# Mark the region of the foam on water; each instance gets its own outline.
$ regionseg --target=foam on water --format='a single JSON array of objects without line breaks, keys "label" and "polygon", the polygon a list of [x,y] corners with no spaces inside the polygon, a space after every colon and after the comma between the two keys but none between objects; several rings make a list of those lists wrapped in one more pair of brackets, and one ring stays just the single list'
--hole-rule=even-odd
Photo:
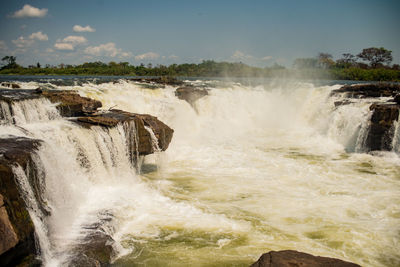
[{"label": "foam on water", "polygon": [[[245,86],[235,83],[222,83],[215,87],[215,83],[201,81],[210,93],[196,102],[197,113],[187,102],[175,98],[173,86],[162,89],[150,89],[122,79],[119,83],[87,84],[60,88],[78,90],[79,94],[101,100],[105,109],[112,107],[138,113],[148,113],[156,116],[174,129],[174,137],[167,151],[163,152],[162,159],[145,158],[140,175],[132,166],[126,142],[134,137],[135,129],[122,125],[108,130],[100,127],[85,129],[63,119],[51,121],[36,119],[21,120],[19,127],[8,125],[0,126],[0,136],[9,134],[32,137],[46,140],[38,152],[37,164],[44,175],[46,197],[52,215],[45,219],[51,251],[45,262],[48,266],[66,264],[73,248],[87,232],[86,226],[98,222],[104,214],[112,214],[112,219],[105,229],[116,241],[119,253],[115,264],[136,264],[185,266],[190,265],[248,265],[269,249],[296,249],[314,254],[336,257],[356,262],[365,266],[394,266],[400,262],[398,232],[400,223],[399,196],[400,159],[395,153],[365,154],[348,152],[361,152],[370,113],[367,103],[361,101],[336,107],[329,91],[341,86],[315,86],[309,83],[274,83],[257,86]],[[150,168],[155,163],[162,164],[162,170]],[[35,103],[42,106],[51,107],[50,103]],[[152,134],[155,151],[157,142]]]}]

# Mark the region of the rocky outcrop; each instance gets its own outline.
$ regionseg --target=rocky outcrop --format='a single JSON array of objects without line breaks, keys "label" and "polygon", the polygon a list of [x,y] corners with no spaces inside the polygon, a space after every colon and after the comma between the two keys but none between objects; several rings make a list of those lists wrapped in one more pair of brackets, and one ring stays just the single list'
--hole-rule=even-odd
[{"label": "rocky outcrop", "polygon": [[[32,99],[45,98],[49,99],[53,103],[58,103],[57,108],[62,116],[73,117],[82,116],[86,114],[95,112],[99,108],[102,106],[102,102],[89,98],[80,96],[76,91],[68,90],[43,90],[39,88],[35,90],[21,89],[0,89],[0,101],[4,101],[10,105],[14,102],[27,100]],[[12,108],[10,108],[10,109],[12,113]]]},{"label": "rocky outcrop", "polygon": [[146,78],[131,78],[127,80],[137,82],[144,83],[155,83],[163,85],[179,86],[184,84],[184,82],[174,77],[166,76],[160,76],[162,77]]},{"label": "rocky outcrop", "polygon": [[350,85],[346,85],[338,89],[331,92],[332,95],[345,93],[346,97],[353,98],[364,98],[387,97],[393,97],[400,93],[400,84],[382,83],[375,83],[373,84],[364,84]]},{"label": "rocky outcrop", "polygon": [[70,117],[74,117],[81,116],[85,114],[95,112],[98,108],[102,107],[102,103],[100,101],[85,97],[80,96],[76,91],[64,90],[35,90],[38,94],[49,99],[53,103],[58,103],[57,108],[62,116]]},{"label": "rocky outcrop", "polygon": [[305,253],[292,250],[285,250],[283,251],[271,251],[262,255],[257,262],[253,263],[250,267],[360,267],[360,265],[354,263],[348,262],[333,258],[314,256],[310,254]]},{"label": "rocky outcrop", "polygon": [[193,106],[196,101],[201,98],[207,95],[208,95],[208,93],[206,89],[201,89],[194,87],[188,86],[184,86],[186,87],[181,87],[176,89],[175,94],[179,99],[187,101],[189,104]]},{"label": "rocky outcrop", "polygon": [[370,151],[379,150],[388,151],[392,149],[392,141],[394,134],[394,123],[398,120],[399,116],[400,106],[397,104],[379,103],[381,104],[372,104],[369,109],[373,111],[371,118],[370,125],[366,141],[366,146]]},{"label": "rocky outcrop", "polygon": [[1,85],[2,86],[15,89],[19,89],[20,87],[18,84],[9,82],[2,82]]},{"label": "rocky outcrop", "polygon": [[16,164],[20,165],[26,172],[33,171],[32,164],[32,155],[42,141],[38,140],[18,137],[0,138],[0,193],[2,197],[0,212],[0,230],[2,238],[0,242],[0,265],[4,266],[17,264],[25,258],[33,255],[37,251],[34,238],[34,227],[30,217],[18,186],[12,168]]},{"label": "rocky outcrop", "polygon": [[[339,89],[332,91],[331,95],[343,94],[349,98],[367,98],[372,103],[370,107],[372,114],[367,135],[365,140],[364,149],[367,151],[377,151],[375,150],[389,151],[393,149],[392,147],[395,123],[399,120],[400,104],[400,84],[378,83],[375,84],[370,84],[348,85],[344,86]],[[346,99],[335,102],[335,106],[338,106],[353,103],[353,101]],[[386,102],[382,102],[382,99],[375,99],[382,97],[387,97],[390,99]]]},{"label": "rocky outcrop", "polygon": [[[121,110],[113,109],[106,112],[97,113],[92,115],[78,118],[77,121],[89,125],[98,125],[106,127],[116,127],[119,123],[124,124],[125,130],[129,135],[129,123],[133,123],[136,131],[137,135],[130,138],[133,142],[129,145],[132,146],[129,151],[135,151],[132,153],[137,153],[140,155],[146,155],[155,153],[151,133],[145,128],[147,127],[151,129],[158,141],[158,147],[161,151],[165,151],[168,147],[174,132],[171,128],[153,116],[146,114],[136,114],[123,111]],[[138,142],[136,144],[136,137]]]}]

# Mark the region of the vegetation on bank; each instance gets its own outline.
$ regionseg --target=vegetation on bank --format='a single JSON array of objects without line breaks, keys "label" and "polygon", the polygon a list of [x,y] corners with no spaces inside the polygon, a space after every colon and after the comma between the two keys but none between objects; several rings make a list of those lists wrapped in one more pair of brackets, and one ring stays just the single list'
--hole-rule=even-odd
[{"label": "vegetation on bank", "polygon": [[95,62],[84,63],[80,65],[69,65],[61,64],[57,66],[53,66],[47,65],[43,67],[39,63],[25,67],[18,65],[14,56],[7,56],[2,59],[4,65],[0,70],[0,74],[27,75],[99,75],[122,76],[169,76],[192,77],[291,77],[313,79],[311,78],[368,81],[366,80],[383,81],[400,81],[400,66],[396,64],[390,66],[392,59],[391,51],[381,48],[372,48],[365,49],[357,56],[347,53],[341,58],[335,61],[332,59],[332,55],[325,53],[320,53],[316,58],[299,58],[294,61],[293,68],[289,69],[275,63],[272,67],[268,67],[262,68],[250,66],[243,63],[217,62],[211,60],[207,60],[197,64],[172,64],[168,66],[160,65],[153,66],[152,64],[145,65],[141,64],[137,66],[131,65],[127,62],[114,62],[104,63],[99,61]]}]

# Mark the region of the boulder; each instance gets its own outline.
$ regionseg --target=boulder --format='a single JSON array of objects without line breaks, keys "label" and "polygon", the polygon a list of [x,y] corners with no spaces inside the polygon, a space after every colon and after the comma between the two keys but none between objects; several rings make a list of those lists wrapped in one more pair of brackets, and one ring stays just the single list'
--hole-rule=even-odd
[{"label": "boulder", "polygon": [[0,221],[0,230],[2,238],[0,242],[0,266],[15,265],[21,262],[27,257],[34,260],[37,249],[34,238],[34,227],[24,201],[22,197],[12,169],[16,162],[25,170],[29,169],[32,170],[32,154],[40,145],[40,140],[17,137],[0,138],[0,192],[1,196]]},{"label": "boulder", "polygon": [[62,116],[70,117],[74,117],[81,116],[88,113],[92,113],[102,106],[102,104],[100,101],[85,97],[80,96],[76,91],[66,90],[36,90],[40,95],[49,99],[53,103],[59,103],[57,108]]},{"label": "boulder", "polygon": [[207,95],[208,95],[208,93],[206,89],[199,89],[194,87],[188,86],[184,86],[186,87],[181,87],[176,89],[175,94],[179,99],[187,101],[189,104],[193,106],[195,102],[196,101],[201,98]]},{"label": "boulder", "polygon": [[392,148],[392,141],[394,133],[393,129],[395,121],[397,121],[399,117],[400,105],[395,104],[381,103],[376,103],[369,106],[373,113],[371,117],[370,125],[366,141],[366,148],[371,151],[375,150],[379,150],[390,151]]},{"label": "boulder", "polygon": [[363,98],[386,97],[393,97],[400,93],[400,84],[384,83],[372,83],[370,84],[346,85],[339,89],[331,91],[331,95],[341,94],[345,93],[347,97],[352,98]]},{"label": "boulder", "polygon": [[[88,126],[97,125],[105,127],[114,127],[120,124],[125,125],[124,129],[132,141],[130,149],[133,153],[137,153],[140,155],[146,155],[154,153],[153,141],[150,134],[145,127],[148,127],[152,130],[158,141],[158,146],[161,151],[165,151],[168,147],[174,132],[171,128],[153,116],[146,114],[139,114],[122,111],[122,110],[113,109],[106,112],[97,113],[89,116],[79,117],[76,122],[87,124]],[[128,123],[133,123],[135,127],[137,135],[136,135],[138,143],[137,145],[134,133],[130,132],[128,128]]]},{"label": "boulder", "polygon": [[1,86],[12,88],[15,89],[19,89],[20,87],[18,84],[9,82],[3,82],[2,81]]},{"label": "boulder", "polygon": [[257,262],[253,263],[250,267],[360,267],[360,265],[354,263],[348,262],[333,258],[314,256],[310,254],[305,253],[292,250],[285,250],[283,251],[271,251],[262,255]]}]

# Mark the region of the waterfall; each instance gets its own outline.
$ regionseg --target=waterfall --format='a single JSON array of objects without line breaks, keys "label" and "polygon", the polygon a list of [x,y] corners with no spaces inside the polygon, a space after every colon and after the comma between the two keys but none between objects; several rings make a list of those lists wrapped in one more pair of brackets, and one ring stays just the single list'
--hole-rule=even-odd
[{"label": "waterfall", "polygon": [[[175,262],[179,265],[247,265],[268,248],[279,249],[298,247],[316,254],[337,257],[343,255],[364,265],[380,266],[382,256],[394,256],[393,262],[397,263],[395,230],[398,223],[398,157],[377,156],[363,153],[371,116],[370,103],[361,99],[335,107],[335,97],[329,97],[330,91],[341,86],[316,86],[304,82],[282,84],[277,83],[255,86],[246,86],[236,83],[219,83],[205,81],[209,95],[196,101],[197,112],[185,101],[175,98],[174,87],[150,88],[127,81],[116,83],[74,85],[70,84],[60,89],[75,89],[82,95],[100,100],[106,110],[114,106],[127,111],[154,115],[175,130],[169,149],[163,152],[163,168],[149,164],[141,166],[143,155],[139,155],[139,126],[132,121],[121,123],[114,127],[83,126],[60,116],[54,104],[45,99],[19,101],[12,104],[0,101],[0,136],[14,135],[44,140],[32,158],[37,177],[31,177],[20,167],[15,167],[14,171],[34,224],[44,266],[64,266],[70,264],[93,233],[100,232],[108,236],[114,243],[116,265],[167,265]],[[144,126],[151,138],[151,145],[157,157],[161,154],[158,140],[151,127]],[[400,150],[399,120],[394,129],[393,151]],[[152,161],[155,155],[146,158],[145,163]]]},{"label": "waterfall", "polygon": [[394,122],[394,133],[392,141],[392,150],[397,153],[400,153],[400,114],[399,112],[399,116],[396,122]]},{"label": "waterfall", "polygon": [[40,98],[36,99],[29,99],[21,101],[17,101],[10,104],[4,101],[0,101],[0,117],[2,124],[6,123],[8,124],[13,123],[19,125],[29,123],[59,119],[62,118],[61,117],[55,106],[55,104],[51,104],[49,100],[44,98]]},{"label": "waterfall", "polygon": [[[30,180],[24,170],[18,165],[13,168],[13,172],[16,178],[17,183],[18,183],[21,195],[26,205],[27,209],[35,227],[35,233],[36,239],[39,244],[38,249],[40,250],[38,254],[41,258],[44,264],[49,263],[53,256],[51,245],[50,241],[48,237],[48,231],[46,222],[46,218],[41,210],[40,205],[35,196],[35,194],[32,189],[36,186],[31,184]],[[44,192],[44,188],[40,189]]]}]

